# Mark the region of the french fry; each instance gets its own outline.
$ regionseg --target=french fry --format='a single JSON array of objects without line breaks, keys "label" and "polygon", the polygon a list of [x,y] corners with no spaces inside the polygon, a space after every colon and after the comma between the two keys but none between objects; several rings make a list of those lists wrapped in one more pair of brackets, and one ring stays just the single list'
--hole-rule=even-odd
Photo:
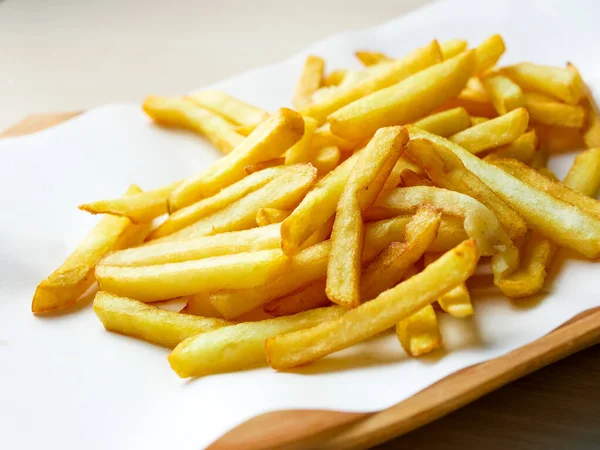
[{"label": "french fry", "polygon": [[100,260],[100,264],[115,266],[145,266],[172,263],[231,254],[279,248],[280,242],[279,224],[275,224],[239,231],[227,232],[188,240],[171,242],[159,242],[119,251],[109,254]]},{"label": "french fry", "polygon": [[396,334],[402,346],[408,355],[417,357],[428,353],[442,346],[442,337],[439,328],[436,313],[432,305],[428,305],[410,316],[397,323],[395,328]]},{"label": "french fry", "polygon": [[327,87],[333,86],[337,86],[342,82],[348,71],[345,69],[337,69],[328,74],[325,78],[323,82],[323,85]]},{"label": "french fry", "polygon": [[426,117],[416,122],[414,125],[426,131],[445,137],[455,134],[471,126],[470,116],[464,108],[460,107],[456,107],[451,109],[439,112]]},{"label": "french fry", "polygon": [[485,256],[492,255],[492,268],[495,279],[505,276],[518,268],[518,252],[507,233],[494,213],[476,199],[461,193],[439,188],[424,186],[403,188],[393,190],[380,197],[375,204],[373,208],[386,210],[391,213],[400,214],[412,213],[422,206],[428,205],[446,214],[464,218],[464,227],[467,235],[476,240],[480,253]]},{"label": "french fry", "polygon": [[245,137],[249,136],[256,128],[259,124],[254,124],[252,125],[242,125],[235,127],[235,131],[242,136]]},{"label": "french fry", "polygon": [[[107,215],[100,220],[63,264],[37,286],[32,302],[32,313],[39,313],[51,311],[74,304],[87,290],[95,282],[94,271],[95,266],[105,255],[114,250],[128,247],[142,242],[149,230],[148,225],[135,225],[126,217]],[[124,195],[135,195],[141,192],[138,186],[132,185]]]},{"label": "french fry", "polygon": [[324,77],[325,61],[320,57],[309,55],[305,61],[301,75],[297,85],[293,100],[293,104],[296,109],[302,108],[310,104],[312,95],[321,85]]},{"label": "french fry", "polygon": [[476,58],[477,56],[475,73],[479,74],[483,73],[495,65],[506,49],[505,44],[501,35],[495,34],[483,41],[476,49]]},{"label": "french fry", "polygon": [[318,176],[322,177],[336,168],[339,163],[341,156],[341,154],[338,147],[333,146],[327,147],[319,148],[316,152],[311,162],[313,166],[317,169]]},{"label": "french fry", "polygon": [[322,322],[314,327],[269,338],[266,341],[265,346],[268,364],[278,370],[283,370],[305,364],[362,341],[381,333],[430,304],[438,297],[464,281],[474,272],[478,258],[477,247],[474,241],[466,241],[414,276],[381,294],[377,298],[362,304],[356,308],[348,311],[338,319]]},{"label": "french fry", "polygon": [[309,117],[304,117],[304,133],[301,139],[286,152],[285,159],[285,164],[288,165],[300,163],[305,163],[310,161],[313,155],[312,144],[313,136],[317,127],[317,122],[313,119]]},{"label": "french fry", "polygon": [[202,317],[179,313],[158,308],[130,298],[121,297],[102,291],[96,294],[93,304],[94,311],[107,330],[144,340],[148,342],[169,348],[173,348],[186,339],[195,335],[234,324],[223,319]]},{"label": "french fry", "polygon": [[172,192],[168,199],[169,211],[174,212],[199,200],[216,194],[221,190],[244,178],[246,174],[244,169],[248,165],[265,161],[278,157],[301,138],[304,132],[304,121],[299,114],[283,107],[258,126],[235,150],[215,162],[202,172],[185,180],[182,185]]},{"label": "french fry", "polygon": [[440,43],[440,47],[444,61],[458,55],[460,53],[464,52],[467,48],[467,41],[458,39],[449,39]]},{"label": "french fry", "polygon": [[425,207],[418,210],[406,227],[401,241],[392,242],[366,267],[361,275],[360,292],[360,298],[361,302],[373,299],[382,292],[393,287],[402,280],[406,270],[419,260],[436,237],[441,220],[441,214],[433,209]]},{"label": "french fry", "polygon": [[526,222],[495,193],[482,182],[479,178],[466,168],[459,158],[450,150],[445,147],[423,139],[413,139],[407,146],[407,155],[423,168],[429,177],[437,186],[469,195],[483,204],[494,213],[508,234],[513,239],[524,235],[527,230]]},{"label": "french fry", "polygon": [[434,186],[434,183],[430,179],[425,176],[419,174],[409,169],[405,169],[401,174],[401,183],[400,183],[403,187],[422,186]]},{"label": "french fry", "polygon": [[485,77],[482,82],[485,89],[489,96],[494,107],[499,115],[505,114],[513,110],[524,106],[525,100],[523,93],[520,87],[509,78],[501,74],[492,74],[492,75]]},{"label": "french fry", "polygon": [[487,121],[450,136],[448,139],[475,154],[513,142],[524,133],[528,126],[529,118],[527,111],[523,108],[519,108],[508,113],[493,119]]},{"label": "french fry", "polygon": [[148,96],[143,105],[143,109],[156,123],[167,126],[192,130],[204,136],[216,146],[222,153],[226,154],[230,152],[244,140],[243,136],[237,133],[231,123],[218,115],[196,105],[188,100],[180,98],[170,98],[154,96]]},{"label": "french fry", "polygon": [[288,218],[281,225],[282,250],[289,255],[295,254],[306,240],[321,226],[334,215],[337,203],[347,181],[351,170],[358,159],[358,153],[348,159],[316,183]]},{"label": "french fry", "polygon": [[586,196],[594,197],[598,189],[600,182],[600,148],[594,148],[583,152],[576,156],[570,169],[563,182],[565,186],[581,193]]},{"label": "french fry", "polygon": [[343,315],[345,311],[340,307],[333,306],[304,312],[292,316],[282,317],[254,322],[242,323],[192,337],[179,344],[169,355],[169,362],[174,371],[182,378],[234,371],[255,367],[265,363],[265,339],[281,334],[312,327],[325,321],[333,320]]},{"label": "french fry", "polygon": [[[269,160],[254,164],[247,165],[244,170],[248,176],[252,174],[263,170],[269,168],[281,166],[285,164],[285,158],[276,158]],[[181,210],[174,212],[175,214]]]},{"label": "french fry", "polygon": [[481,93],[468,88],[464,88],[457,97],[450,100],[443,105],[439,110],[445,110],[458,107],[464,108],[472,118],[472,125],[474,125],[481,122],[482,118],[492,118],[497,116],[496,111],[487,93]]},{"label": "french fry", "polygon": [[256,217],[256,222],[259,227],[267,226],[273,224],[277,224],[281,222],[291,214],[291,210],[280,209],[276,208],[262,208],[257,211]]},{"label": "french fry", "polygon": [[408,140],[408,134],[404,128],[396,127],[379,129],[359,157],[351,172],[337,205],[331,240],[331,251],[327,268],[326,291],[329,299],[336,303],[350,307],[358,305],[360,301],[359,283],[364,239],[364,226],[361,214],[374,202],[400,155],[403,147]]},{"label": "french fry", "polygon": [[551,154],[566,152],[583,148],[586,146],[581,130],[571,127],[554,126],[538,124],[533,125],[533,126],[540,141],[540,148]]},{"label": "french fry", "polygon": [[570,105],[559,102],[550,97],[536,93],[524,93],[525,106],[529,114],[532,123],[539,123],[547,125],[556,125],[566,127],[580,128],[584,126],[586,119],[586,109],[579,105]]},{"label": "french fry", "polygon": [[[582,103],[588,108],[588,117],[583,136],[583,139],[587,148],[593,148],[600,147],[600,117],[597,105],[588,87],[582,82],[582,88],[584,93],[584,97]],[[576,78],[581,79],[581,76],[578,70],[572,63],[568,63],[566,68],[575,74]]]},{"label": "french fry", "polygon": [[538,139],[535,130],[524,132],[521,136],[511,143],[492,150],[485,156],[484,160],[489,161],[497,159],[512,158],[523,162],[527,164],[531,161],[535,154],[538,144]]},{"label": "french fry", "polygon": [[141,301],[148,302],[225,289],[243,289],[263,285],[273,281],[283,273],[288,264],[288,260],[279,249],[273,249],[218,256],[182,262],[147,266],[113,266],[97,265],[95,273],[100,289],[122,296],[134,298]]},{"label": "french fry", "polygon": [[422,173],[422,169],[404,157],[400,157],[396,163],[384,185],[382,191],[398,187],[401,182],[402,177],[402,173],[406,170],[410,170],[418,175]]},{"label": "french fry", "polygon": [[555,241],[560,245],[577,251],[589,258],[596,258],[600,256],[600,221],[592,217],[546,193],[533,188],[528,184],[509,174],[500,168],[482,160],[459,146],[443,138],[407,125],[412,139],[423,137],[448,148],[456,154],[467,168],[477,176],[504,200],[510,206],[525,219],[531,229]]},{"label": "french fry", "polygon": [[198,106],[205,108],[223,117],[233,123],[238,125],[249,126],[255,126],[264,120],[268,117],[268,113],[261,109],[248,104],[221,91],[215,90],[205,90],[188,95],[186,98]]},{"label": "french fry", "polygon": [[384,71],[372,74],[360,82],[351,85],[345,88],[339,87],[330,95],[318,102],[314,103],[300,111],[303,115],[313,117],[320,123],[324,123],[328,116],[343,107],[361,98],[399,82],[422,70],[443,60],[437,40],[433,42],[386,66]]},{"label": "french fry", "polygon": [[504,73],[516,83],[520,85],[523,89],[541,93],[558,99],[572,105],[577,105],[584,95],[584,89],[583,82],[578,73],[565,68],[554,67],[539,65],[527,62],[524,62],[503,68],[502,71]]},{"label": "french fry", "polygon": [[186,306],[180,311],[181,313],[195,315],[205,317],[222,318],[221,314],[217,311],[209,300],[209,297],[207,293],[202,293],[184,297],[188,299]]},{"label": "french fry", "polygon": [[[465,283],[461,283],[449,291],[438,298],[438,303],[442,310],[457,318],[464,318],[473,315],[473,307],[471,301],[470,294]],[[441,254],[429,252],[424,255],[424,261],[425,267],[439,258]]]},{"label": "french fry", "polygon": [[312,282],[305,287],[290,294],[285,295],[270,302],[264,306],[264,311],[269,314],[277,317],[290,315],[316,308],[325,307],[331,303],[327,297],[325,290],[325,279]]},{"label": "french fry", "polygon": [[356,51],[355,55],[363,65],[367,66],[371,66],[379,64],[385,62],[389,62],[394,60],[383,53],[379,52],[365,51]]},{"label": "french fry", "polygon": [[128,217],[132,221],[136,223],[145,223],[167,213],[167,198],[183,181],[178,181],[163,187],[153,190],[109,200],[103,200],[81,205],[77,208],[95,214],[109,214]]},{"label": "french fry", "polygon": [[430,67],[417,73],[394,85],[380,90],[353,102],[337,111],[328,117],[332,132],[349,140],[358,141],[370,137],[377,129],[387,126],[409,123],[432,112],[452,98],[458,95],[473,72],[475,63],[475,56],[473,51],[460,54],[453,58]]},{"label": "french fry", "polygon": [[320,243],[329,239],[333,227],[334,217],[331,217],[328,221],[316,230],[304,243],[300,248],[301,251],[307,248]]},{"label": "french fry", "polygon": [[486,117],[470,116],[471,126],[475,126],[490,120],[490,119]]},{"label": "french fry", "polygon": [[313,136],[311,144],[312,148],[316,149],[325,147],[334,146],[338,147],[341,151],[348,151],[352,150],[356,148],[356,143],[351,142],[332,133],[331,129],[329,124],[324,124],[316,130]]}]

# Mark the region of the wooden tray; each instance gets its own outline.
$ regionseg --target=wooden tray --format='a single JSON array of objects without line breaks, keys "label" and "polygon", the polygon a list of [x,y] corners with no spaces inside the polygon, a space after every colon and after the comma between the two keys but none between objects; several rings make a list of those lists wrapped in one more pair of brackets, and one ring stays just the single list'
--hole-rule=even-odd
[{"label": "wooden tray", "polygon": [[[514,380],[569,355],[600,342],[600,306],[580,314],[568,322],[547,335],[504,356],[466,368],[443,379],[408,399],[383,411],[375,413],[348,413],[332,411],[278,411],[257,416],[227,433],[210,446],[211,450],[241,449],[250,450],[278,448],[295,449],[343,449],[366,448],[405,433],[437,419]],[[0,135],[4,137],[20,136],[53,126],[77,116],[78,112],[30,116]]]}]

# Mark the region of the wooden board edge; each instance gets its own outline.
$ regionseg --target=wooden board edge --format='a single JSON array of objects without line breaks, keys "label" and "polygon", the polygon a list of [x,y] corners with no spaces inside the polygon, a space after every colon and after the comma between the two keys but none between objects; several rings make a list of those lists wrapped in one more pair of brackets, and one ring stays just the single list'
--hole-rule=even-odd
[{"label": "wooden board edge", "polygon": [[17,137],[22,136],[47,129],[71,119],[81,114],[81,112],[64,112],[66,113],[48,114],[37,114],[28,116],[19,122],[0,133],[0,137],[6,138],[11,137]]}]

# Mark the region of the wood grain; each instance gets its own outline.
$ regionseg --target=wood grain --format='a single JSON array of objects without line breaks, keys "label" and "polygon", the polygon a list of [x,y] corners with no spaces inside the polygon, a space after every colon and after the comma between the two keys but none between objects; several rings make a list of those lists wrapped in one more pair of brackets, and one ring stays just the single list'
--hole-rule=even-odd
[{"label": "wood grain", "polygon": [[[366,448],[403,434],[443,416],[488,393],[516,379],[600,341],[600,307],[581,314],[549,334],[504,356],[462,370],[443,379],[410,398],[384,411],[370,414],[356,414],[331,411],[278,411],[257,416],[227,433],[210,446],[212,450],[244,449],[251,450],[276,448],[303,449],[337,449]],[[31,116],[2,133],[2,137],[13,137],[27,134],[56,125],[81,113],[75,112],[58,114]]]}]

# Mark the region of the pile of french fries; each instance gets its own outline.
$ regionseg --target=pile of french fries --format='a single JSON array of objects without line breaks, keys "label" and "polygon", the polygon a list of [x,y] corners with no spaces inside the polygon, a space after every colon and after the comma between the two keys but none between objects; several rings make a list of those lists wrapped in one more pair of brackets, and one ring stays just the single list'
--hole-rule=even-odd
[{"label": "pile of french fries", "polygon": [[[94,309],[106,329],[172,348],[169,361],[174,371],[183,378],[245,369],[266,363],[281,371],[313,361],[394,328],[405,353],[417,357],[444,345],[437,318],[444,312],[460,319],[474,314],[467,282],[481,263],[491,266],[490,282],[512,300],[541,292],[548,268],[560,246],[592,259],[600,257],[600,204],[593,197],[600,182],[600,121],[594,101],[575,66],[549,67],[526,62],[506,67],[496,65],[506,48],[501,35],[493,35],[472,50],[464,40],[434,41],[399,59],[371,51],[356,52],[365,69],[326,72],[323,58],[308,56],[292,101],[296,110],[264,111],[216,90],[207,90],[179,98],[148,97],[142,108],[157,124],[192,130],[208,139],[225,155],[193,177],[144,193],[134,184],[122,197],[80,205],[80,209],[105,216],[63,265],[37,287],[31,308],[36,314],[71,306],[97,281]],[[545,167],[549,154],[588,147],[578,155],[562,183]],[[152,304],[177,298],[185,300],[186,307],[178,313]]]}]

